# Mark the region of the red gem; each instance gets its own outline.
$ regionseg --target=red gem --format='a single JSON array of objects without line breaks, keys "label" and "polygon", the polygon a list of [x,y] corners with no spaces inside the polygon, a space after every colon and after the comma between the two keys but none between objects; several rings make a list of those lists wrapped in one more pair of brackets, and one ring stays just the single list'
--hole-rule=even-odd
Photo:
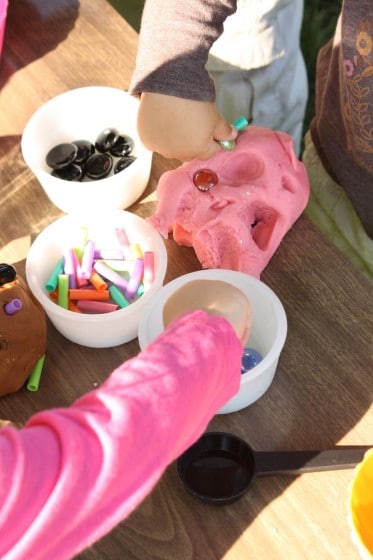
[{"label": "red gem", "polygon": [[215,172],[208,169],[201,169],[195,173],[193,177],[193,181],[195,185],[199,190],[203,191],[207,191],[213,187],[218,183],[218,178]]}]

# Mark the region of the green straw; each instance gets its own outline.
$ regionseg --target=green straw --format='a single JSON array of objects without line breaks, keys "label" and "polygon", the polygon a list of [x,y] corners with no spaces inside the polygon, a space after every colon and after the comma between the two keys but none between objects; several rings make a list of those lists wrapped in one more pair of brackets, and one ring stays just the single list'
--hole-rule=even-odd
[{"label": "green straw", "polygon": [[37,362],[33,370],[28,379],[27,385],[27,389],[30,391],[34,392],[38,390],[42,371],[45,359],[45,353]]},{"label": "green straw", "polygon": [[129,302],[123,294],[116,286],[113,285],[109,287],[109,292],[111,297],[114,301],[117,304],[122,308],[129,306]]},{"label": "green straw", "polygon": [[82,225],[79,229],[80,238],[75,248],[74,249],[79,259],[81,259],[83,254],[84,249],[87,242],[88,236],[88,228]]},{"label": "green straw", "polygon": [[45,285],[45,289],[49,292],[51,292],[55,290],[57,286],[58,281],[58,277],[64,270],[64,263],[63,258],[60,258],[55,265]]},{"label": "green straw", "polygon": [[57,302],[59,306],[65,308],[63,309],[68,309],[68,297],[69,279],[67,274],[60,274],[58,277],[58,297]]}]

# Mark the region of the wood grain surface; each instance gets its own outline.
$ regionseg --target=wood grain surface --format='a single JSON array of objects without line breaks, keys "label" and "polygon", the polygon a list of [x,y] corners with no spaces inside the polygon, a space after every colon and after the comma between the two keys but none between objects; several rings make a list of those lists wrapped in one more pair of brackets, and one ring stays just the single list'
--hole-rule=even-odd
[{"label": "wood grain surface", "polygon": [[[303,215],[287,235],[261,277],[283,301],[288,319],[288,335],[272,387],[258,402],[240,412],[215,417],[209,427],[234,433],[244,438],[256,450],[295,449],[326,449],[339,444],[371,444],[373,437],[372,311],[373,305],[372,286]],[[358,560],[358,554],[352,542],[347,519],[348,492],[353,470],[307,474],[297,477],[280,476],[257,479],[249,492],[237,503],[221,508],[207,506],[197,502],[185,492],[177,476],[176,466],[172,463],[153,491],[131,516],[93,547],[80,555],[79,560],[258,560],[346,560]],[[11,0],[0,71],[0,262],[12,262],[22,276],[28,248],[37,234],[47,225],[62,214],[47,198],[23,160],[20,149],[22,131],[29,117],[44,101],[65,90],[86,85],[105,85],[127,89],[135,58],[137,35],[105,0]],[[88,349],[68,341],[49,324],[47,356],[39,392],[31,393],[25,389],[0,399],[0,417],[21,426],[31,414],[44,408],[69,405],[80,395],[102,382],[119,363],[139,352],[137,341],[111,349]],[[192,249],[178,246],[170,238],[166,243],[169,260],[166,281],[201,267]],[[151,181],[144,195],[130,210],[145,217],[155,209],[154,189],[161,174],[179,164],[154,155]]]}]

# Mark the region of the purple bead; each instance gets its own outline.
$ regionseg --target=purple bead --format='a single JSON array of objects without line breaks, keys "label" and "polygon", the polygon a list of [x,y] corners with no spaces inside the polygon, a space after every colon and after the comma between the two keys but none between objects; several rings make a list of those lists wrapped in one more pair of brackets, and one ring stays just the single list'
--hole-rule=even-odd
[{"label": "purple bead", "polygon": [[12,315],[16,313],[20,310],[21,310],[23,305],[22,304],[21,300],[15,298],[9,302],[4,306],[4,310],[7,315]]}]

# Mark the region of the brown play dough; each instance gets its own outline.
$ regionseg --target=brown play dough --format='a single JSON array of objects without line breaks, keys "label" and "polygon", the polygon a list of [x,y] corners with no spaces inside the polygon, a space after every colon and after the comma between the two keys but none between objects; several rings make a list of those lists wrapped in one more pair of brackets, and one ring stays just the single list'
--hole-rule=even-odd
[{"label": "brown play dough", "polygon": [[188,282],[174,292],[166,301],[163,308],[163,322],[165,327],[178,316],[187,311],[201,309],[213,315],[220,315],[226,318],[234,326],[236,333],[243,344],[247,341],[251,328],[251,306],[249,301],[241,290],[225,281],[202,279]]},{"label": "brown play dough", "polygon": [[[21,388],[32,371],[37,362],[46,353],[46,318],[42,307],[34,297],[24,280],[18,274],[15,279],[0,286],[0,396],[17,391]],[[4,306],[14,299],[19,299],[22,303],[22,308],[11,316],[4,311]]]}]

